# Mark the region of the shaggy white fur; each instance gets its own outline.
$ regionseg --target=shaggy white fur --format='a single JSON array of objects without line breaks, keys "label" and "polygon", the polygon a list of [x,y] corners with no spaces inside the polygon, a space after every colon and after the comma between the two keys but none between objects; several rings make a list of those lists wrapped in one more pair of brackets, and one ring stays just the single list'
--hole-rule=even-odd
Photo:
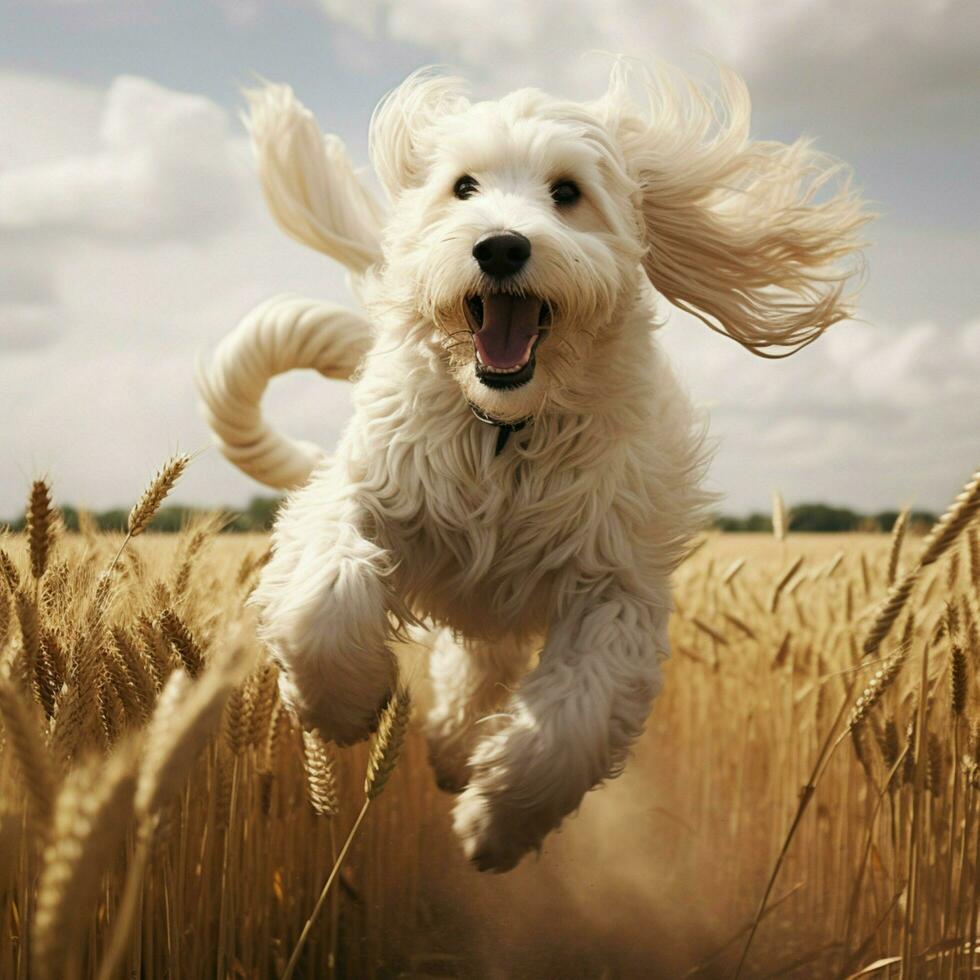
[{"label": "shaggy white fur", "polygon": [[[439,629],[430,658],[434,703],[426,725],[439,785],[460,793],[453,822],[467,854],[480,869],[508,870],[579,806],[585,792],[620,771],[658,690],[667,641],[671,573],[685,555],[709,498],[698,486],[704,466],[702,428],[654,337],[654,289],[759,355],[780,356],[808,343],[850,311],[843,289],[859,266],[857,231],[867,218],[846,181],[830,184],[837,168],[807,147],[749,140],[749,97],[737,76],[723,72],[723,101],[664,70],[639,80],[648,104],[637,104],[626,69],[617,65],[604,98],[581,105],[524,89],[495,102],[470,103],[459,81],[426,71],[412,76],[380,105],[371,123],[371,156],[391,207],[386,217],[359,183],[337,138],[326,138],[286,86],[251,93],[251,130],[268,205],[286,232],[345,264],[368,317],[288,297],[254,310],[199,374],[208,416],[226,456],[260,481],[294,489],[275,527],[273,553],[254,596],[264,637],[282,667],[282,694],[306,725],[343,744],[367,737],[392,690],[397,670],[388,642],[404,626],[422,623]],[[257,408],[268,378],[299,365],[336,377],[356,376],[353,418],[332,458],[267,429]],[[489,233],[522,235],[530,251],[504,274],[490,270],[473,247]],[[534,352],[517,385],[500,384],[515,333]],[[500,448],[499,429],[495,424],[528,422]]]}]

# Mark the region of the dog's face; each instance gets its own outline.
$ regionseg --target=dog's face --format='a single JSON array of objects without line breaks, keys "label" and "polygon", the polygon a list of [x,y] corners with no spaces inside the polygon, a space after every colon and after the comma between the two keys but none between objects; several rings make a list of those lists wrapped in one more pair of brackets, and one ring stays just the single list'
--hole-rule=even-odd
[{"label": "dog's face", "polygon": [[[537,414],[548,399],[561,399],[590,368],[590,356],[608,325],[636,295],[643,244],[635,183],[628,177],[620,150],[599,117],[584,106],[555,100],[526,89],[495,103],[457,104],[432,119],[414,138],[411,154],[389,161],[394,207],[385,242],[387,288],[427,334],[436,336],[446,351],[446,365],[474,410],[493,420],[512,422]],[[376,120],[376,129],[392,120]]]}]

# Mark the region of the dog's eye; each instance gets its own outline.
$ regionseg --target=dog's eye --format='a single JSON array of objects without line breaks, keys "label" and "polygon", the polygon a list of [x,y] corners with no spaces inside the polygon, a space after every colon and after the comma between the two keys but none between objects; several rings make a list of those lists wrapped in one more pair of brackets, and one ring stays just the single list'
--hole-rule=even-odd
[{"label": "dog's eye", "polygon": [[465,200],[475,194],[479,186],[475,178],[469,175],[463,175],[457,179],[453,188],[453,192],[455,197],[461,200]]},{"label": "dog's eye", "polygon": [[570,205],[579,199],[581,193],[579,188],[576,183],[570,180],[563,180],[553,184],[550,191],[552,199],[557,205],[562,206]]}]

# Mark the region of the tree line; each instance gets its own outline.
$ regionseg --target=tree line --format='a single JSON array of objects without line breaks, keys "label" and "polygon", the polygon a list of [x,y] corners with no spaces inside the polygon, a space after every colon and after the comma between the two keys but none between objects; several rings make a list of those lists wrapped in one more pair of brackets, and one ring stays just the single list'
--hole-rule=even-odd
[{"label": "tree line", "polygon": [[[897,510],[886,510],[870,514],[822,503],[803,503],[789,508],[789,530],[797,532],[890,532],[899,514]],[[224,531],[241,533],[268,531],[271,527],[283,497],[254,496],[243,509],[219,509],[226,519]],[[65,527],[70,531],[78,531],[87,520],[94,528],[104,531],[125,531],[129,510],[116,508],[98,512],[82,512],[71,505],[59,508]],[[772,532],[771,514],[755,512],[745,516],[717,513],[712,520],[712,527],[725,532]],[[193,518],[214,510],[176,505],[161,508],[150,525],[150,529],[159,532],[177,532]],[[910,528],[926,530],[936,521],[936,515],[927,511],[913,511],[910,516]],[[21,531],[24,526],[24,518],[20,517],[7,523],[12,531]]]}]

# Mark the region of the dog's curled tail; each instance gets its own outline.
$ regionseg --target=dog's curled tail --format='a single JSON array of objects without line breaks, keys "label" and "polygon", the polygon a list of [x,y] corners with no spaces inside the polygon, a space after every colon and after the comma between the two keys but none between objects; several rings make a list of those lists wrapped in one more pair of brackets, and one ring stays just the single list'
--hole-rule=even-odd
[{"label": "dog's curled tail", "polygon": [[329,378],[349,380],[367,351],[372,340],[369,323],[360,316],[339,306],[292,296],[276,296],[252,310],[220,344],[208,362],[198,361],[197,385],[202,401],[203,411],[224,456],[253,478],[275,489],[290,489],[303,485],[325,452],[314,444],[290,438],[270,428],[261,415],[261,398],[270,379],[291,369],[310,368]]}]

